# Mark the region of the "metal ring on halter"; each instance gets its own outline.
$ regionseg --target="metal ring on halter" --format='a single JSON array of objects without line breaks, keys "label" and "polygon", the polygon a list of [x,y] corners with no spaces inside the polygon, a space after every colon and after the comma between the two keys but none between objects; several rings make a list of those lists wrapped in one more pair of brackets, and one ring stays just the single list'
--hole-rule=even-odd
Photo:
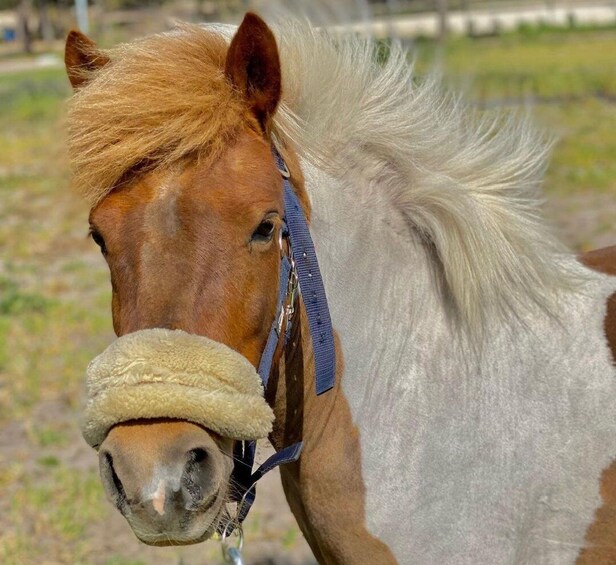
[{"label": "metal ring on halter", "polygon": [[246,498],[250,492],[254,490],[256,487],[256,482],[253,482],[253,483],[245,492],[237,504],[237,510],[236,521],[241,524],[239,521],[239,518],[241,515],[242,508],[245,502],[246,502]]},{"label": "metal ring on halter", "polygon": [[[242,525],[240,523],[229,520],[225,526],[221,534],[221,543],[223,547],[223,551],[227,551],[229,547],[231,547],[227,540],[232,533],[236,531],[238,538],[238,542],[235,547],[238,551],[242,551],[244,541]],[[230,531],[228,530],[231,525],[234,528]]]},{"label": "metal ring on halter", "polygon": [[278,170],[283,178],[288,179],[289,179],[291,175],[287,165],[286,166],[286,162],[282,161],[281,162],[278,166],[277,165]]},{"label": "metal ring on halter", "polygon": [[281,332],[285,321],[288,327],[288,325],[295,311],[295,305],[296,299],[299,289],[299,280],[297,274],[295,262],[291,254],[290,259],[291,268],[287,285],[285,302],[282,307],[278,318],[277,327],[278,332]]},{"label": "metal ring on halter", "polygon": [[241,525],[235,525],[234,530],[238,536],[238,541],[237,546],[230,545],[227,541],[228,534],[227,533],[227,528],[233,522],[229,521],[225,527],[221,536],[221,545],[224,563],[227,563],[231,565],[242,565],[243,561],[241,552],[243,547],[243,531]]}]

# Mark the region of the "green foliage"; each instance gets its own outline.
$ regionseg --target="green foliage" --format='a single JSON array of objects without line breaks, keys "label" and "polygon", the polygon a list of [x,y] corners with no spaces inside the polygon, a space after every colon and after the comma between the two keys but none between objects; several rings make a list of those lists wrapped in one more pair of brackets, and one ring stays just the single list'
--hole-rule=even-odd
[{"label": "green foliage", "polygon": [[444,74],[454,89],[466,88],[471,97],[482,102],[507,101],[518,102],[534,98],[539,100],[554,99],[560,101],[599,96],[609,98],[616,96],[616,75],[613,71],[613,62],[616,49],[616,40],[613,32],[605,31],[566,33],[549,31],[530,36],[524,33],[509,34],[496,38],[453,38],[447,44],[443,52],[432,42],[420,42],[417,49],[417,67],[420,72],[425,72],[437,61],[442,65]]},{"label": "green foliage", "polygon": [[[41,3],[51,7],[67,8],[72,9],[74,2],[71,0],[31,0],[31,7],[33,10],[40,6]],[[20,4],[22,0],[0,0],[0,10],[12,10],[17,8]],[[153,0],[144,0],[141,5],[148,4]],[[90,4],[94,4],[93,0],[88,0]],[[154,0],[160,2],[166,0]]]},{"label": "green foliage", "polygon": [[41,314],[47,312],[54,302],[37,293],[22,292],[16,282],[10,279],[0,276],[0,316],[19,315],[26,313],[37,313]]},{"label": "green foliage", "polygon": [[170,0],[105,0],[105,7],[109,10],[134,10],[144,8],[155,8],[163,5]]},{"label": "green foliage", "polygon": [[18,7],[20,2],[20,0],[0,0],[0,10],[12,10]]}]

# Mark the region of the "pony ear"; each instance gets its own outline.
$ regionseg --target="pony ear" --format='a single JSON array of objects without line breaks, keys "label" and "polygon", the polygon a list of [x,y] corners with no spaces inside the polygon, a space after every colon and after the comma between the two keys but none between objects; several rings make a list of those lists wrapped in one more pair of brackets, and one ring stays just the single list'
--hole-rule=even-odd
[{"label": "pony ear", "polygon": [[72,86],[75,90],[87,83],[90,78],[89,73],[103,67],[109,62],[109,58],[101,53],[96,46],[95,42],[79,31],[71,30],[67,36],[65,48],[65,63],[67,74]]},{"label": "pony ear", "polygon": [[249,12],[245,16],[230,45],[225,63],[225,74],[237,90],[245,97],[252,111],[265,131],[269,120],[275,111],[281,96],[281,73],[279,56],[276,41],[272,32],[264,21],[257,15]]}]

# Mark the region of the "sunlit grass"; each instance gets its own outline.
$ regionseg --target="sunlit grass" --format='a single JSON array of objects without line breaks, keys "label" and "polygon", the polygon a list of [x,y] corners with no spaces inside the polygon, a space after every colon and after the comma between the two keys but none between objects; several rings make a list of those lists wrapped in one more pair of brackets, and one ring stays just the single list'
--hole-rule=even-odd
[{"label": "sunlit grass", "polygon": [[[101,350],[110,337],[110,316],[103,308],[81,308],[67,302],[47,307],[44,311],[13,311],[11,324],[6,323],[7,315],[0,316],[6,322],[0,324],[3,347],[0,356],[2,373],[8,377],[0,393],[0,422],[27,416],[27,412],[42,398],[55,399],[62,402],[68,408],[76,409],[82,386],[83,374],[89,360]],[[50,433],[41,432],[39,439],[43,443],[51,441]],[[38,307],[38,296],[34,304]]]},{"label": "sunlit grass", "polygon": [[49,456],[38,460],[35,469],[21,472],[10,493],[8,503],[11,528],[0,537],[0,562],[5,563],[38,563],[47,562],[50,552],[64,563],[84,563],[91,552],[82,540],[88,523],[105,512],[104,498],[97,473],[73,470],[61,465],[58,460]]},{"label": "sunlit grass", "polygon": [[452,38],[442,50],[431,42],[419,42],[416,48],[418,70],[423,73],[435,63],[455,87],[468,89],[470,95],[483,101],[508,100],[524,97],[541,99],[552,98],[563,100],[597,96],[606,97],[616,96],[616,77],[614,61],[616,57],[616,34],[612,30],[604,31],[577,33],[547,32],[535,36],[521,33],[476,39]]},{"label": "sunlit grass", "polygon": [[147,565],[146,561],[138,560],[134,560],[129,558],[125,558],[121,556],[112,556],[105,561],[105,565]]},{"label": "sunlit grass", "polygon": [[78,437],[78,413],[83,387],[83,374],[88,361],[104,347],[110,338],[109,288],[104,263],[86,237],[87,208],[68,188],[68,172],[62,123],[65,99],[69,93],[68,82],[61,70],[44,70],[0,76],[0,199],[0,392],[0,427],[20,421],[22,432],[0,460],[0,509],[4,517],[0,534],[0,563],[19,564],[52,562],[85,563],[91,560],[90,550],[84,539],[85,528],[107,512],[97,471],[74,469],[64,461],[63,454]]},{"label": "sunlit grass", "polygon": [[28,122],[55,121],[58,117],[58,109],[70,92],[70,86],[63,69],[52,68],[12,73],[5,75],[0,75],[0,105],[3,111],[0,123],[10,121],[21,124],[25,127]]},{"label": "sunlit grass", "polygon": [[556,139],[556,144],[547,173],[545,183],[546,192],[550,195],[557,195],[588,192],[604,192],[616,195],[616,108],[616,104],[598,99],[590,99],[572,103],[558,105],[537,105],[533,112],[542,127],[547,128]]},{"label": "sunlit grass", "polygon": [[452,38],[442,50],[432,42],[418,42],[414,50],[417,70],[420,75],[435,67],[444,75],[445,81],[454,91],[462,90],[471,101],[488,112],[501,105],[509,112],[513,107],[529,110],[538,126],[549,137],[557,141],[546,177],[545,186],[546,193],[557,195],[588,191],[616,192],[616,89],[616,34],[611,30],[570,33],[550,31],[543,33],[526,32],[480,39]]}]

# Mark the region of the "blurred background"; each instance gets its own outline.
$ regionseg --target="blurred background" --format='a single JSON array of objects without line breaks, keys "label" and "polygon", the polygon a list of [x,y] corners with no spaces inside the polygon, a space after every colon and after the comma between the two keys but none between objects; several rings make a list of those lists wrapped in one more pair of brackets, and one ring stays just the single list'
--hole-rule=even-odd
[{"label": "blurred background", "polygon": [[[579,251],[616,243],[616,2],[612,0],[414,0],[317,2],[250,0],[91,0],[0,0],[0,564],[83,564],[120,565],[221,563],[220,550],[216,541],[186,548],[149,548],[138,543],[119,514],[106,502],[99,481],[95,454],[83,443],[78,428],[83,373],[88,361],[112,341],[108,271],[94,244],[87,239],[87,208],[70,190],[64,131],[65,100],[71,93],[62,68],[63,39],[70,28],[79,27],[104,46],[171,28],[175,20],[237,22],[248,8],[267,16],[285,9],[306,14],[318,23],[338,24],[358,33],[370,33],[380,38],[396,36],[409,46],[419,77],[436,65],[450,87],[463,91],[481,113],[499,110],[530,113],[536,125],[556,141],[545,181],[546,215],[572,249]],[[286,506],[276,475],[259,487],[258,502],[246,524],[246,562],[252,564],[302,564],[315,563]]]}]

